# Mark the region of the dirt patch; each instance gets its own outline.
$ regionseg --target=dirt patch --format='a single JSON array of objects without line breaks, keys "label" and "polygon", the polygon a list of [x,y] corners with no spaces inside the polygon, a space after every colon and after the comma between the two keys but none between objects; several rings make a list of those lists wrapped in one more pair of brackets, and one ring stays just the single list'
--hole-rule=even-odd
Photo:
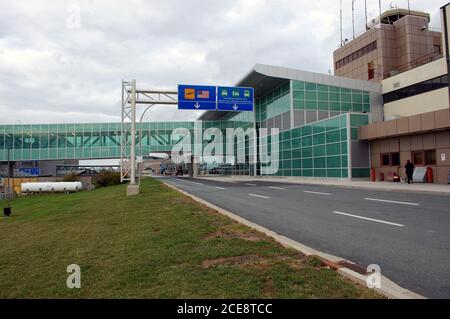
[{"label": "dirt patch", "polygon": [[208,268],[220,265],[237,266],[245,266],[243,267],[251,266],[266,267],[268,263],[266,259],[261,256],[257,255],[246,255],[242,256],[224,257],[214,259],[204,260],[200,266],[204,269],[208,269]]},{"label": "dirt patch", "polygon": [[274,298],[275,296],[277,291],[274,285],[272,278],[269,278],[265,283],[263,288],[262,290],[263,298]]},{"label": "dirt patch", "polygon": [[231,223],[223,226],[216,231],[207,235],[204,239],[206,240],[219,239],[242,239],[248,241],[256,242],[265,240],[269,240],[266,236],[256,231],[243,227],[239,224],[235,223]]},{"label": "dirt patch", "polygon": [[195,203],[193,201],[193,200],[188,197],[184,196],[180,197],[178,197],[173,200],[173,203],[177,205],[186,205]]},{"label": "dirt patch", "polygon": [[218,231],[210,234],[205,237],[206,240],[217,239],[242,239],[248,241],[256,242],[265,240],[265,238],[261,236],[256,233],[250,233],[252,232],[244,233],[231,232],[220,230]]},{"label": "dirt patch", "polygon": [[280,263],[284,263],[288,265],[292,270],[298,270],[303,269],[307,267],[307,258],[306,256],[302,254],[298,254],[298,255],[291,257],[293,256],[278,256],[274,257],[274,261]]},{"label": "dirt patch", "polygon": [[306,267],[305,263],[305,259],[291,259],[293,260],[289,260],[288,263],[289,267],[293,269],[294,270],[304,269]]}]

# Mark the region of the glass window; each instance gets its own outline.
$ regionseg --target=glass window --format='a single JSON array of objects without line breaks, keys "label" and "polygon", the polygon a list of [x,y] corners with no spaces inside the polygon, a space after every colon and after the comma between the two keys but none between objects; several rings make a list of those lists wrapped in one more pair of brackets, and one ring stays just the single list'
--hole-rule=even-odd
[{"label": "glass window", "polygon": [[413,164],[416,165],[423,165],[424,163],[423,152],[421,151],[416,151],[412,153]]},{"label": "glass window", "polygon": [[293,89],[297,89],[304,90],[305,86],[305,83],[300,81],[293,81],[292,83]]},{"label": "glass window", "polygon": [[314,91],[317,90],[317,84],[315,83],[305,83],[305,90],[310,90]]},{"label": "glass window", "polygon": [[329,115],[329,111],[318,111],[318,120],[322,120],[326,119],[330,117]]},{"label": "glass window", "polygon": [[318,145],[325,144],[325,134],[323,133],[319,134],[317,134],[313,136],[313,145]]},{"label": "glass window", "polygon": [[390,155],[388,154],[382,154],[381,157],[381,161],[383,166],[390,166]]},{"label": "glass window", "polygon": [[302,100],[305,99],[305,92],[303,91],[299,91],[295,90],[294,92],[293,90],[293,98],[296,99]]},{"label": "glass window", "polygon": [[388,103],[405,98],[424,93],[434,90],[449,86],[447,85],[447,75],[443,76],[439,77],[419,83],[394,91],[388,93],[383,95],[383,102]]},{"label": "glass window", "polygon": [[328,101],[328,92],[320,92],[320,90],[317,94],[318,100],[323,101]]},{"label": "glass window", "polygon": [[293,103],[295,109],[305,109],[305,101],[303,100],[294,100]]},{"label": "glass window", "polygon": [[436,151],[434,150],[428,150],[430,151],[425,151],[425,165],[436,165]]},{"label": "glass window", "polygon": [[306,111],[306,123],[310,123],[318,121],[317,120],[317,112],[315,111]]},{"label": "glass window", "polygon": [[391,165],[394,166],[400,166],[400,153],[396,152],[398,153],[391,153]]},{"label": "glass window", "polygon": [[341,166],[341,161],[340,156],[335,156],[331,157],[327,157],[327,167],[330,168],[340,168]]},{"label": "glass window", "polygon": [[314,156],[325,156],[326,154],[326,150],[325,145],[321,145],[319,146],[315,146],[313,150],[314,154]]},{"label": "glass window", "polygon": [[305,99],[308,100],[316,101],[317,99],[317,92],[315,91],[306,91],[305,94]]}]

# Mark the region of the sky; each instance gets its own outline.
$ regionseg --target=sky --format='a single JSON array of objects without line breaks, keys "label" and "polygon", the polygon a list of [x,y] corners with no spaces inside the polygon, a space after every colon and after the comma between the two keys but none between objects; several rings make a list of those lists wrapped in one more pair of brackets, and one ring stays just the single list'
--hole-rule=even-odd
[{"label": "sky", "polygon": [[[333,72],[332,53],[340,43],[339,20],[339,0],[312,1],[308,0],[176,0],[153,1],[129,0],[125,1],[87,0],[10,1],[0,0],[0,111],[0,124],[103,122],[120,122],[121,80],[136,79],[138,89],[175,89],[178,83],[218,85],[234,85],[257,63],[269,64],[322,73]],[[192,120],[199,116],[199,111],[176,111],[176,106],[157,106],[146,113],[145,121]],[[431,13],[433,28],[440,28],[439,8],[449,0],[410,0],[411,8]],[[343,0],[344,14],[344,38],[352,38],[351,0]],[[364,32],[364,0],[355,0],[356,33]],[[377,0],[367,0],[370,20],[379,13]],[[383,10],[392,6],[407,7],[407,0],[382,1]]]}]

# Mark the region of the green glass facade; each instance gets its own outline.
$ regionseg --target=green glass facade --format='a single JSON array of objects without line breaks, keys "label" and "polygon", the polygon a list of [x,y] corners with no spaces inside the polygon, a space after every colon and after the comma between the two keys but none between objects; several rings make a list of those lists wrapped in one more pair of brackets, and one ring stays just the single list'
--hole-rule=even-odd
[{"label": "green glass facade", "polygon": [[[227,128],[241,128],[246,129],[254,126],[269,129],[269,136],[260,133],[260,142],[267,145],[270,153],[270,129],[279,128],[279,155],[277,176],[294,176],[330,178],[369,177],[369,160],[364,161],[366,150],[358,142],[358,126],[368,124],[371,107],[369,92],[328,85],[286,79],[282,84],[262,94],[257,94],[255,112],[228,112],[220,120],[189,122],[148,122],[137,126],[138,131],[142,127],[142,141],[136,136],[138,151],[142,144],[142,153],[169,152],[181,137],[172,134],[173,130],[179,128],[187,128],[192,134],[197,127],[202,133],[209,128],[221,128],[224,138]],[[121,123],[87,123],[83,124],[0,125],[0,161],[7,161],[7,149],[11,150],[10,157],[12,161],[79,159],[99,159],[120,157]],[[249,139],[242,150],[248,155],[253,141]],[[358,165],[352,165],[351,156],[359,156]],[[202,141],[203,147],[212,140]],[[192,138],[192,149],[194,149],[195,140]],[[239,151],[235,143],[235,154]],[[259,168],[265,163],[258,163]]]},{"label": "green glass facade", "polygon": [[[357,127],[362,123],[368,122],[368,114],[352,114],[348,113],[312,123],[279,133],[279,155],[278,172],[274,175],[279,176],[331,178],[348,178],[350,175],[350,169],[353,177],[366,177],[369,171],[369,166],[355,168],[349,166],[349,151],[352,147],[352,142],[357,140]],[[267,144],[267,148],[271,151],[272,136],[261,137],[261,142]]]}]

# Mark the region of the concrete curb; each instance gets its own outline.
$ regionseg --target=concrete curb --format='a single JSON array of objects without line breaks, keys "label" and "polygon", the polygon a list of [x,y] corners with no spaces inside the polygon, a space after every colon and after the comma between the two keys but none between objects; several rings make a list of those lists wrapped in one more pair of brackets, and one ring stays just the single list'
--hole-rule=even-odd
[{"label": "concrete curb", "polygon": [[[294,249],[307,256],[314,256],[318,258],[328,266],[347,278],[366,287],[366,276],[359,273],[346,267],[339,265],[339,263],[356,264],[342,258],[318,251],[284,236],[278,234],[266,228],[219,207],[211,203],[174,186],[164,181],[161,181],[167,186],[216,211],[244,225],[262,233],[276,241],[284,247]],[[381,276],[381,288],[374,288],[374,290],[386,297],[392,299],[426,299],[425,297],[403,288],[399,286],[384,276]]]},{"label": "concrete curb", "polygon": [[[334,187],[353,189],[375,190],[384,191],[392,191],[404,193],[427,194],[443,195],[450,196],[450,192],[445,192],[426,189],[414,190],[416,189],[401,189],[393,187],[373,187],[361,185],[348,185],[328,183],[320,183],[310,182],[306,180],[297,181],[289,179],[284,179],[283,177],[279,177],[279,180],[265,180],[263,176],[262,178],[250,179],[237,179],[233,182],[239,181],[243,182],[262,181],[273,182],[277,182],[301,185],[321,186]],[[221,180],[209,177],[200,176],[197,178],[206,180],[217,181]],[[222,181],[223,182],[231,182],[230,180]]]}]

